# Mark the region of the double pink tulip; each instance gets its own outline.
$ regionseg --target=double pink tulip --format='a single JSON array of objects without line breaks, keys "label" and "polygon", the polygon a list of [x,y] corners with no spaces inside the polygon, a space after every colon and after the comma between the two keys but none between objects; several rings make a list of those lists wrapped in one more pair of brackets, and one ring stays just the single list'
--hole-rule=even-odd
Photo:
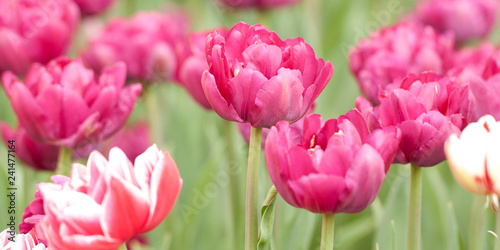
[{"label": "double pink tulip", "polygon": [[152,146],[136,158],[134,165],[130,162],[125,154],[118,148],[111,149],[109,161],[96,151],[92,153],[86,166],[78,164],[73,165],[71,178],[64,186],[50,183],[43,183],[38,185],[43,201],[44,217],[38,222],[42,232],[51,249],[115,249],[134,236],[152,230],[164,220],[171,210],[180,192],[182,181],[175,163],[167,152],[162,153],[156,146]]},{"label": "double pink tulip", "polygon": [[498,0],[429,0],[420,3],[417,8],[415,15],[416,20],[426,25],[430,25],[440,32],[451,31],[455,34],[457,41],[463,42],[472,39],[484,37],[489,33],[495,24],[498,11]]},{"label": "double pink tulip", "polygon": [[127,65],[127,70],[128,78],[135,80],[148,81],[148,82],[173,80],[177,78],[179,64],[181,59],[186,56],[182,45],[188,29],[188,23],[183,14],[176,12],[167,14],[156,12],[139,12],[129,19],[116,19],[110,22],[100,33],[100,34],[90,41],[90,45],[82,54],[84,61],[96,71],[100,71],[105,67],[109,66],[121,61]]},{"label": "double pink tulip", "polygon": [[395,88],[393,84],[398,85],[403,78],[409,73],[419,74],[425,71],[432,71],[438,74],[444,74],[451,67],[454,49],[454,39],[451,33],[440,34],[430,27],[425,27],[415,23],[401,23],[392,27],[386,28],[381,30],[377,33],[372,34],[370,38],[359,42],[356,48],[351,51],[349,61],[351,71],[355,76],[362,92],[368,100],[375,104],[379,104],[378,95],[381,90],[386,90]]},{"label": "double pink tulip", "polygon": [[[187,36],[185,44],[187,55],[180,63],[179,70],[179,76],[177,80],[182,84],[199,105],[206,109],[212,109],[212,108],[206,97],[202,87],[201,81],[203,72],[209,68],[206,57],[205,51],[206,37],[214,31],[209,32],[204,32],[192,33]],[[223,36],[228,32],[225,28],[218,28],[216,31]]]},{"label": "double pink tulip", "polygon": [[299,2],[301,0],[221,0],[219,1],[229,6],[237,8],[251,7],[266,8],[270,8],[282,6],[289,5]]},{"label": "double pink tulip", "polygon": [[82,14],[83,15],[91,15],[99,13],[104,11],[111,6],[114,1],[115,0],[73,0],[78,6],[79,7]]},{"label": "double pink tulip", "polygon": [[205,71],[202,78],[202,85],[208,101],[216,113],[226,120],[249,123],[254,127],[270,127],[282,120],[294,122],[303,117],[330,79],[334,69],[330,62],[316,57],[314,52],[310,45],[304,42],[302,38],[290,39],[282,41],[277,34],[260,25],[253,26],[240,22],[233,27],[225,36],[216,31],[207,37],[206,52],[209,70]]},{"label": "double pink tulip", "polygon": [[285,121],[280,122],[270,130],[266,141],[265,152],[267,166],[271,178],[281,196],[291,205],[317,213],[356,213],[362,211],[375,199],[396,152],[401,135],[398,129],[394,128],[379,129],[370,134],[366,123],[359,111],[354,109],[343,116],[323,122],[320,115],[314,114],[310,115],[305,119],[303,133],[291,126]]},{"label": "double pink tulip", "polygon": [[78,7],[70,0],[46,1],[48,0],[0,0],[0,8],[3,14],[0,20],[0,73],[9,70],[19,75],[24,75],[32,64],[36,62],[44,64],[55,58],[64,54],[73,40],[77,24],[80,18]]},{"label": "double pink tulip", "polygon": [[371,129],[390,127],[395,126],[401,130],[402,138],[394,162],[403,164],[410,163],[420,167],[434,166],[445,159],[443,147],[445,140],[452,134],[460,134],[461,129],[466,125],[469,112],[469,94],[467,86],[460,86],[454,81],[446,77],[441,77],[432,73],[424,73],[419,75],[410,75],[401,83],[400,88],[387,92],[380,96],[380,105],[374,108],[365,99],[358,97],[356,105],[365,116]]},{"label": "double pink tulip", "polygon": [[25,234],[16,234],[15,241],[8,240],[11,236],[8,231],[8,229],[4,229],[0,234],[0,249],[5,250],[44,250],[48,249],[43,243],[39,243],[38,239],[33,231],[31,231]]},{"label": "double pink tulip", "polygon": [[141,91],[141,84],[135,84],[125,87],[126,68],[124,64],[120,63],[104,70],[97,79],[93,71],[86,68],[79,59],[72,60],[64,58],[60,58],[50,62],[46,67],[37,64],[33,66],[23,82],[11,72],[5,73],[2,78],[3,86],[21,125],[29,136],[40,142],[60,146],[75,148],[97,143],[119,130],[129,116]]}]

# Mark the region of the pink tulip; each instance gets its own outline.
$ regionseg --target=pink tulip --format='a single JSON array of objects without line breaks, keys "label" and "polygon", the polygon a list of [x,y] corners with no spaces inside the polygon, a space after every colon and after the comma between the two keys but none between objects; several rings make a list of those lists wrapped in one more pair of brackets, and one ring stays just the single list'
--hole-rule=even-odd
[{"label": "pink tulip", "polygon": [[7,228],[0,233],[0,249],[5,250],[43,250],[48,249],[43,243],[39,243],[38,239],[33,231],[31,231],[25,234],[16,234],[13,242],[9,239],[11,236]]},{"label": "pink tulip", "polygon": [[126,70],[124,64],[120,63],[104,70],[98,79],[94,75],[93,71],[86,68],[80,60],[72,60],[64,58],[60,58],[50,62],[46,67],[39,65],[34,65],[25,79],[25,84],[11,72],[4,73],[2,79],[3,86],[19,119],[19,123],[30,137],[40,142],[60,146],[65,146],[73,149],[97,143],[111,135],[121,128],[129,116],[141,91],[141,84],[134,84],[124,88]]},{"label": "pink tulip", "polygon": [[188,23],[183,14],[177,12],[168,14],[153,12],[139,12],[129,19],[116,19],[110,22],[102,31],[99,36],[92,40],[87,50],[82,53],[82,57],[87,64],[96,71],[120,61],[124,62],[127,66],[127,74],[129,79],[152,82],[160,80],[164,81],[176,79],[178,74],[179,61],[186,56],[182,45],[188,29]]},{"label": "pink tulip", "polygon": [[401,83],[400,88],[380,95],[380,105],[374,108],[367,101],[360,97],[356,102],[356,106],[364,115],[371,129],[391,127],[395,126],[401,130],[402,138],[394,162],[404,164],[409,163],[421,167],[434,166],[445,159],[443,146],[446,139],[452,134],[460,134],[461,130],[466,124],[469,113],[469,94],[467,86],[460,86],[455,82],[446,77],[440,77],[432,73],[424,73],[420,75],[410,75]]},{"label": "pink tulip", "polygon": [[426,25],[430,25],[440,32],[451,31],[455,34],[457,40],[461,42],[477,38],[481,38],[487,35],[492,29],[495,23],[498,10],[498,0],[429,0],[420,3],[417,8],[415,15],[416,20]]},{"label": "pink tulip", "polygon": [[378,104],[378,95],[380,90],[389,90],[395,88],[393,84],[398,85],[401,80],[409,73],[419,74],[425,71],[432,71],[439,74],[444,74],[452,65],[454,43],[454,39],[452,33],[439,34],[430,27],[424,27],[414,23],[402,23],[391,27],[383,29],[377,33],[372,34],[370,38],[365,40],[361,40],[356,47],[350,53],[350,68],[357,80],[362,92],[368,100],[375,104]]},{"label": "pink tulip", "polygon": [[252,7],[263,8],[271,8],[288,5],[294,4],[300,1],[301,0],[221,0],[219,1],[228,6],[236,8]]},{"label": "pink tulip", "polygon": [[322,123],[321,115],[313,114],[306,117],[302,134],[285,121],[280,122],[270,130],[266,142],[265,153],[269,174],[280,195],[290,204],[296,207],[303,208],[315,213],[356,213],[362,211],[375,199],[396,152],[401,136],[397,128],[390,128],[369,132],[366,122],[357,110],[352,110],[345,115]]},{"label": "pink tulip", "polygon": [[109,151],[114,147],[119,147],[123,151],[130,161],[134,162],[137,156],[141,154],[152,144],[151,140],[151,136],[148,127],[147,123],[137,123],[131,126],[125,127],[113,136],[107,140],[100,146],[99,151],[103,153],[106,157]]},{"label": "pink tulip", "polygon": [[204,72],[202,79],[202,85],[206,96],[214,111],[226,120],[249,123],[254,127],[270,127],[282,120],[294,122],[300,119],[312,105],[317,97],[329,81],[333,72],[333,67],[330,62],[316,57],[312,48],[300,38],[283,41],[275,33],[260,25],[250,26],[244,23],[240,22],[231,29],[225,37],[216,31],[208,36],[206,51],[208,64],[210,69]]},{"label": "pink tulip", "polygon": [[115,249],[136,235],[150,231],[162,222],[170,212],[179,194],[182,183],[175,163],[167,152],[163,153],[154,145],[136,158],[135,165],[131,163],[123,152],[117,148],[111,149],[109,161],[96,151],[92,153],[86,166],[78,164],[73,165],[71,176],[71,180],[62,187],[56,184],[44,183],[37,185],[42,195],[45,215],[39,223],[41,230],[46,237],[51,249]]},{"label": "pink tulip", "polygon": [[479,119],[478,123],[471,123],[465,128],[459,138],[454,133],[449,137],[445,145],[445,150],[450,168],[456,179],[464,188],[470,192],[482,195],[488,195],[493,194],[500,195],[500,159],[498,153],[500,149],[500,122],[498,122],[491,116],[487,115]]},{"label": "pink tulip", "polygon": [[108,8],[110,7],[114,0],[73,0],[78,6],[79,7],[82,14],[83,15],[90,15],[97,14],[104,11]]},{"label": "pink tulip", "polygon": [[44,64],[55,58],[64,54],[70,46],[75,33],[77,24],[80,18],[78,8],[72,1],[68,0],[49,1],[45,0],[0,0],[0,8],[3,14],[0,20],[0,63],[0,73],[9,70],[19,75],[24,75],[32,64],[36,62]]},{"label": "pink tulip", "polygon": [[[202,75],[205,70],[209,69],[206,58],[205,51],[206,38],[212,32],[202,32],[189,34],[186,40],[186,45],[189,56],[180,62],[179,82],[183,85],[193,98],[204,108],[210,110],[212,108],[206,97],[202,87],[201,81]],[[223,36],[228,32],[225,28],[220,28],[215,30]]]}]

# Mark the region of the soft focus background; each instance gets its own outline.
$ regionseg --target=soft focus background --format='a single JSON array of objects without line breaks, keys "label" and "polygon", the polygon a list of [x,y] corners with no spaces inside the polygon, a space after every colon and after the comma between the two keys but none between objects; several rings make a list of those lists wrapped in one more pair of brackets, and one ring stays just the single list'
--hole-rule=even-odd
[{"label": "soft focus background", "polygon": [[[164,138],[156,138],[155,142],[164,150],[169,150],[177,164],[184,182],[182,190],[174,209],[163,224],[148,234],[151,249],[235,249],[235,243],[243,249],[244,227],[244,195],[246,164],[248,148],[235,126],[227,126],[216,113],[203,110],[179,85],[161,83],[150,88],[151,94],[156,95],[160,107],[157,113],[152,114],[163,128]],[[353,108],[355,98],[360,94],[356,83],[348,68],[348,49],[361,38],[369,36],[369,32],[391,24],[415,4],[413,0],[304,0],[296,5],[269,11],[263,16],[255,10],[235,10],[221,7],[215,0],[151,0],[147,1],[131,0],[119,0],[101,19],[105,21],[117,16],[129,16],[139,10],[167,10],[181,8],[190,15],[192,31],[204,30],[224,25],[231,27],[240,20],[251,24],[262,23],[278,33],[282,39],[302,37],[314,48],[317,56],[331,61],[334,66],[334,74],[329,84],[317,100],[315,112],[320,114],[326,119],[335,118]],[[336,216],[335,235],[335,249],[406,249],[407,219],[410,167],[401,165],[393,165],[375,202],[360,214],[340,214]],[[457,185],[447,165],[443,164],[423,170],[423,194],[422,249],[466,249],[469,231],[470,212],[474,197]],[[322,216],[289,206],[280,198],[277,204],[274,231],[274,249],[319,249]],[[33,198],[37,183],[48,181],[51,172],[35,172],[18,162],[16,166],[16,220],[18,226],[25,207]],[[7,228],[7,151],[4,144],[0,142],[0,228]],[[241,210],[234,216],[230,213],[228,175],[237,175],[241,181],[239,187]],[[8,122],[12,127],[17,121],[3,90],[0,90],[0,119]],[[262,154],[259,201],[261,205],[271,184]],[[130,120],[149,120],[144,99],[140,99]],[[494,230],[494,215],[488,208],[484,231]],[[235,148],[227,149],[224,134],[228,128],[233,134]],[[484,249],[492,249],[494,236],[484,233]],[[81,29],[77,46],[71,50],[73,57],[84,45]],[[500,32],[496,28],[490,39],[497,44]],[[229,150],[234,150],[236,157],[231,163],[226,155]],[[236,218],[237,231],[232,229],[232,217]],[[395,5],[398,13],[390,13]],[[24,149],[17,147],[17,152]]]}]

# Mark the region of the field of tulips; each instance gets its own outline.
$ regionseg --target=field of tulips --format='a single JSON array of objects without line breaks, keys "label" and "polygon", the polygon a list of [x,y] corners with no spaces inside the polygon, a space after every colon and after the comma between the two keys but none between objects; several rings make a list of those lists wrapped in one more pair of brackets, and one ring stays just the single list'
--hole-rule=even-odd
[{"label": "field of tulips", "polygon": [[500,191],[500,62],[499,0],[99,0],[0,0],[0,115],[0,249],[287,249],[366,249],[383,250],[500,249],[500,216],[496,216]]}]

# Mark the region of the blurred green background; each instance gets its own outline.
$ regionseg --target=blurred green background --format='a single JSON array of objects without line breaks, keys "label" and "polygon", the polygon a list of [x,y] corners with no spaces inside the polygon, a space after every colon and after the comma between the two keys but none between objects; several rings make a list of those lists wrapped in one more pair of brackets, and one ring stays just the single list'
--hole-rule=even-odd
[{"label": "blurred green background", "polygon": [[[243,249],[246,160],[248,148],[234,125],[223,121],[215,113],[205,111],[196,104],[180,85],[173,84],[159,84],[150,88],[149,92],[157,98],[160,112],[154,114],[162,126],[164,136],[155,140],[164,150],[169,150],[177,164],[184,182],[180,196],[171,214],[158,228],[148,234],[150,241],[150,249]],[[209,0],[194,0],[160,1],[118,0],[114,7],[102,19],[108,20],[116,16],[129,16],[138,10],[167,10],[181,7],[190,15],[192,31],[204,30],[222,25],[230,27],[239,21],[254,24],[264,20],[270,29],[276,31],[282,39],[302,37],[314,48],[317,56],[331,61],[334,66],[334,74],[329,84],[317,100],[315,112],[319,113],[326,119],[335,118],[353,108],[355,98],[360,94],[357,85],[348,68],[348,48],[356,44],[358,39],[368,36],[369,32],[392,23],[415,5],[413,0],[304,0],[296,5],[269,11],[263,19],[257,10],[234,10],[221,7],[217,2]],[[410,167],[402,165],[393,165],[375,202],[361,214],[340,214],[336,215],[335,238],[335,249],[406,249],[407,217]],[[467,249],[471,211],[474,197],[458,186],[445,163],[423,170],[423,190],[422,249]],[[273,244],[274,249],[319,249],[321,226],[321,215],[292,207],[279,198],[277,202]],[[36,172],[17,163],[16,174],[17,197],[16,204],[16,220],[18,226],[25,207],[33,198],[36,183],[48,181],[52,173]],[[0,146],[0,229],[7,228],[7,152],[4,143]],[[492,249],[494,237],[488,230],[494,231],[494,214],[485,207],[485,225],[483,231],[484,249]],[[233,216],[231,212],[230,189],[227,179],[230,175],[239,180],[240,210]],[[3,90],[0,90],[0,119],[15,127],[16,119]],[[259,205],[263,202],[271,184],[262,154],[259,188]],[[144,100],[140,99],[130,120],[148,119],[148,114]],[[232,135],[232,148],[228,148],[224,134],[229,130]],[[227,152],[235,152],[235,159],[228,160]],[[497,42],[498,31],[490,38]],[[396,7],[397,13],[389,12]]]}]

